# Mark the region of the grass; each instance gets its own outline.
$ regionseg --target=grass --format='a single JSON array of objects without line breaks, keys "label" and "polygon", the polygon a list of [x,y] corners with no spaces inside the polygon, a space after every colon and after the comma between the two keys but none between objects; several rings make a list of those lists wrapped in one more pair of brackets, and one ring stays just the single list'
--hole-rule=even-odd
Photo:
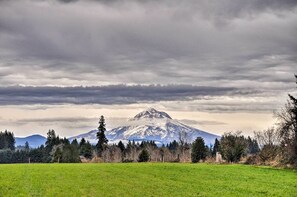
[{"label": "grass", "polygon": [[0,165],[0,196],[72,196],[175,196],[287,196],[292,197],[297,196],[297,172],[292,170],[278,169],[266,167],[260,167],[240,165],[213,165],[207,164],[139,163],[132,163],[128,164],[16,164]]}]

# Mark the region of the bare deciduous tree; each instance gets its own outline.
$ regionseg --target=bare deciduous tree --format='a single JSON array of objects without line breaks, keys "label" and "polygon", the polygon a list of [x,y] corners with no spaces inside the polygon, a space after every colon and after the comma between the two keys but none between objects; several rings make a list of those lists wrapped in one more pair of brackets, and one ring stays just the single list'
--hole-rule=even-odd
[{"label": "bare deciduous tree", "polygon": [[272,127],[262,131],[256,131],[254,132],[254,136],[258,143],[260,147],[261,148],[262,148],[266,145],[276,145],[280,144],[280,136],[277,130],[273,127]]}]

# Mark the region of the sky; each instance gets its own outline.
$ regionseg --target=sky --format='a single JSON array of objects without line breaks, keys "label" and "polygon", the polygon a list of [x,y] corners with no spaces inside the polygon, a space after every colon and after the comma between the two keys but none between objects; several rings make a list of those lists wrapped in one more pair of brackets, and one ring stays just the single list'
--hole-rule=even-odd
[{"label": "sky", "polygon": [[216,134],[233,131],[241,131],[246,135],[252,135],[253,131],[265,129],[274,125],[276,121],[274,114],[286,103],[288,93],[297,94],[294,75],[297,71],[297,0],[291,0],[186,0],[17,0],[0,0],[0,131],[7,129],[17,136],[25,136],[33,134],[45,135],[49,129],[55,129],[59,135],[69,137],[97,128],[100,115],[105,115],[108,129],[116,127],[147,108],[152,107],[168,113],[171,117],[191,126]]}]

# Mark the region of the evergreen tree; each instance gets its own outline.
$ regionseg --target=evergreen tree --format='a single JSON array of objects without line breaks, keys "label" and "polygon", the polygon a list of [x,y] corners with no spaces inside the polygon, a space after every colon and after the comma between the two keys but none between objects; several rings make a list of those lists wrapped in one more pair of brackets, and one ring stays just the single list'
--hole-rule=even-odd
[{"label": "evergreen tree", "polygon": [[220,142],[216,137],[215,141],[212,151],[212,156],[215,156],[217,152],[220,152],[221,151],[221,147]]},{"label": "evergreen tree", "polygon": [[83,137],[82,140],[81,140],[79,145],[80,149],[80,155],[84,156],[86,158],[91,159],[92,157],[92,146],[89,142],[88,140],[86,143],[86,141]]},{"label": "evergreen tree", "polygon": [[44,163],[49,162],[48,159],[48,155],[47,155],[45,147],[43,145],[35,149],[31,149],[29,153],[29,155],[31,162],[38,163]]},{"label": "evergreen tree", "polygon": [[13,133],[6,130],[4,132],[0,132],[0,149],[6,149],[15,150],[15,140],[14,135]]},{"label": "evergreen tree", "polygon": [[72,145],[78,149],[79,149],[79,145],[77,141],[77,139],[75,139],[71,142],[71,146]]},{"label": "evergreen tree", "polygon": [[25,144],[24,150],[28,152],[29,152],[30,148],[28,141],[26,141]]},{"label": "evergreen tree", "polygon": [[193,143],[192,145],[192,149],[191,158],[193,163],[199,162],[200,160],[204,160],[206,158],[207,152],[207,146],[206,148],[205,143],[203,139],[204,138],[198,137],[197,138]]},{"label": "evergreen tree", "polygon": [[82,138],[79,144],[80,148],[86,144],[86,142],[85,138]]},{"label": "evergreen tree", "polygon": [[131,141],[129,140],[127,144],[126,151],[127,152],[129,153],[130,151],[131,153],[132,147],[133,149]]},{"label": "evergreen tree", "polygon": [[[63,139],[58,140],[58,144],[63,143],[61,144],[69,145],[70,143],[70,142],[65,136]],[[76,143],[77,145],[77,140]],[[59,137],[57,138],[59,139]]]},{"label": "evergreen tree", "polygon": [[255,139],[253,139],[249,136],[248,135],[247,141],[248,149],[248,153],[251,154],[255,154],[259,152],[260,150],[258,143]]},{"label": "evergreen tree", "polygon": [[116,145],[120,148],[121,152],[124,152],[125,150],[125,145],[121,142],[123,141],[119,141],[118,145]]},{"label": "evergreen tree", "polygon": [[178,149],[179,145],[177,141],[175,139],[174,141],[169,143],[169,147],[168,145],[169,150],[174,151],[176,151]]},{"label": "evergreen tree", "polygon": [[92,157],[92,146],[88,140],[85,146],[83,156],[86,158],[91,159]]},{"label": "evergreen tree", "polygon": [[106,128],[104,116],[101,116],[100,120],[99,121],[99,125],[97,135],[98,142],[96,146],[97,147],[98,155],[99,156],[101,157],[102,155],[102,153],[105,149],[107,145],[108,141],[108,140],[105,135]]},{"label": "evergreen tree", "polygon": [[149,154],[147,150],[145,149],[143,149],[139,155],[138,160],[138,162],[145,162],[149,161]]},{"label": "evergreen tree", "polygon": [[49,130],[47,134],[47,139],[45,143],[46,147],[46,149],[48,153],[52,151],[53,146],[60,144],[60,140],[58,136],[56,136],[56,134],[54,130]]}]

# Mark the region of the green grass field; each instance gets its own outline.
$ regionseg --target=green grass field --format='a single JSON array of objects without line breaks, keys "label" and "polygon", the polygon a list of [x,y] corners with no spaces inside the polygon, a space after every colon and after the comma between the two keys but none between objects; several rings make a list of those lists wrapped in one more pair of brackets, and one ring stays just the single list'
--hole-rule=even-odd
[{"label": "green grass field", "polygon": [[128,164],[22,164],[0,165],[0,196],[104,196],[288,196],[292,197],[297,196],[297,172],[292,170],[277,169],[265,167],[260,167],[240,165],[225,165],[193,164],[132,163]]}]

